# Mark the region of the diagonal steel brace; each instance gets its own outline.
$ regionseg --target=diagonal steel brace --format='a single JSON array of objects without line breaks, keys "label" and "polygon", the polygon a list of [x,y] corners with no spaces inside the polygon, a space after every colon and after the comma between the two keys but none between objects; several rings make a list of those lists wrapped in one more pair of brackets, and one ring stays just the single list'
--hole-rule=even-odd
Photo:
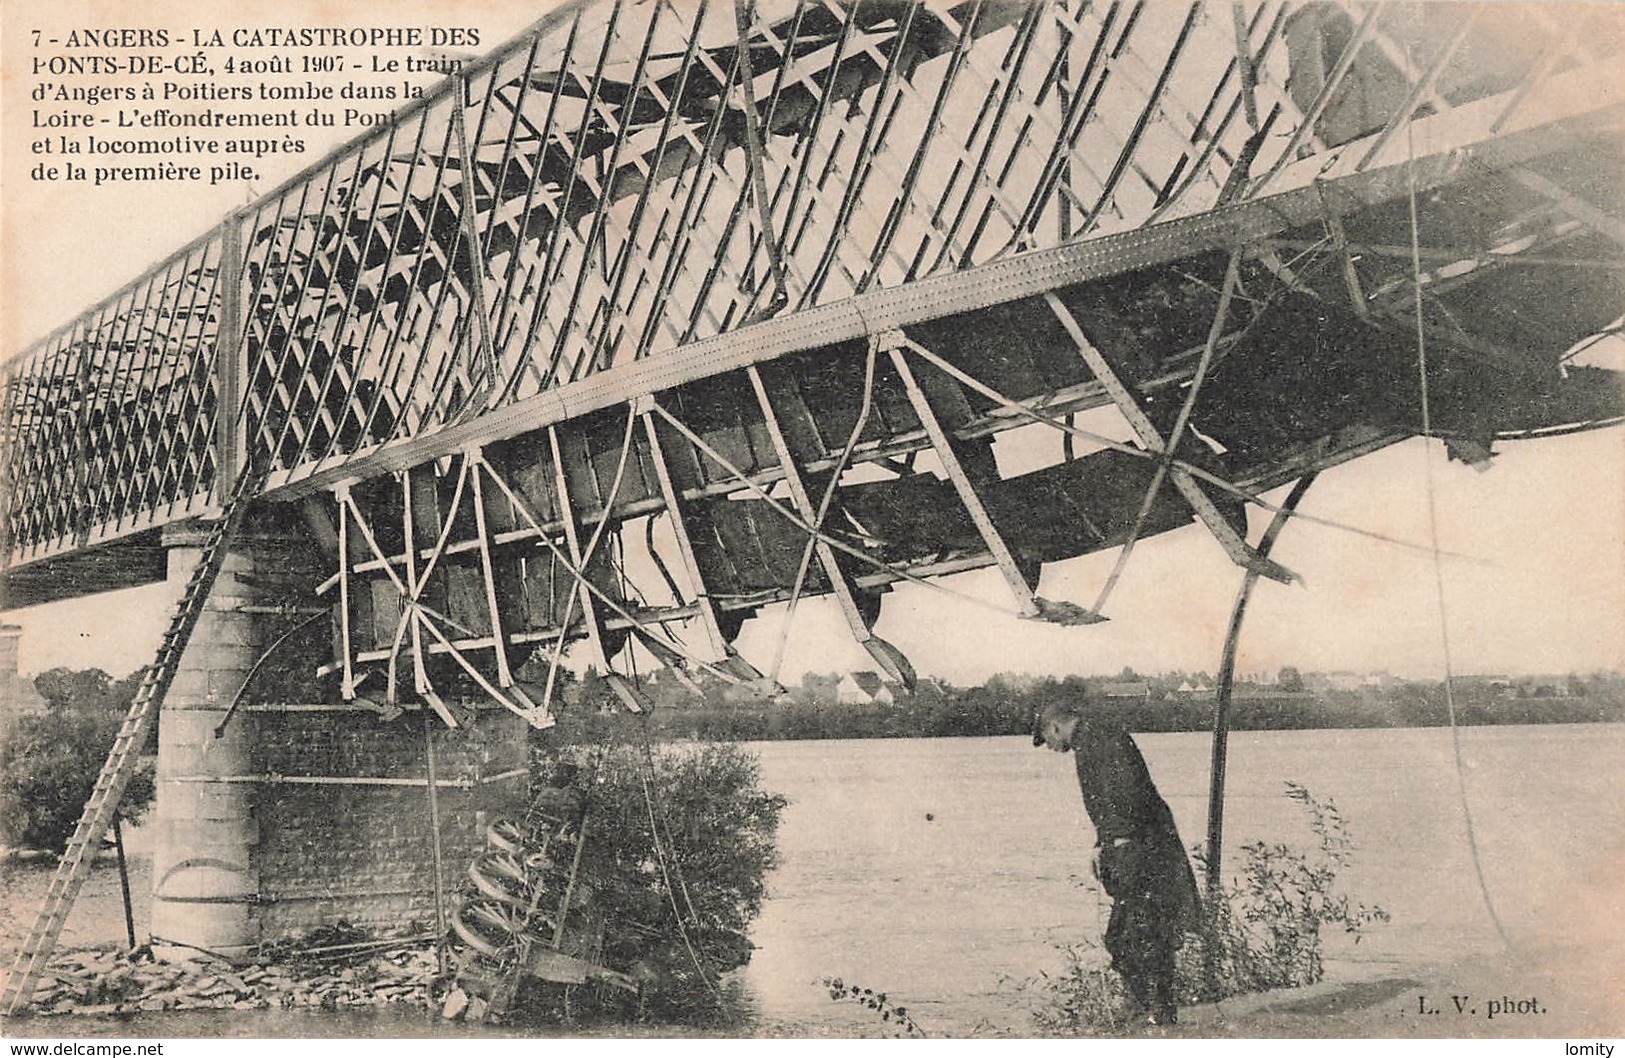
[{"label": "diagonal steel brace", "polygon": [[693,602],[698,613],[699,623],[708,661],[723,662],[734,653],[720,628],[713,602],[695,554],[684,516],[681,498],[672,476],[655,423],[652,411],[644,410],[641,414],[650,455],[681,560],[694,590]]},{"label": "diagonal steel brace", "polygon": [[1032,585],[998,529],[954,448],[952,442],[913,373],[905,355],[906,340],[900,331],[888,331],[879,336],[880,345],[888,352],[905,388],[908,398],[933,448],[968,514],[1009,586],[1023,617],[1037,617],[1040,611]]},{"label": "diagonal steel brace", "polygon": [[[857,602],[854,587],[846,572],[838,564],[834,550],[825,540],[816,539],[815,549],[819,562],[831,584],[832,594],[854,636],[889,676],[911,690],[917,680],[912,666],[896,647],[874,633]],[[817,507],[812,501],[793,458],[759,369],[752,364],[746,370],[756,395],[774,448],[781,465],[796,508],[804,518],[816,526]]]},{"label": "diagonal steel brace", "polygon": [[[1043,295],[1052,311],[1071,337],[1087,365],[1145,446],[1160,455],[1166,454],[1164,440],[1134,394],[1121,380],[1104,355],[1089,340],[1068,308],[1052,291]],[[1183,467],[1173,464],[1168,471],[1176,487],[1232,560],[1239,566],[1281,583],[1290,584],[1301,580],[1298,575],[1270,559],[1259,555],[1226,520],[1213,502]]]},{"label": "diagonal steel brace", "polygon": [[983,501],[907,362],[904,352],[910,350],[940,362],[929,350],[894,330],[879,335],[879,341],[890,353],[922,425],[962,502],[1020,606],[1019,616],[1065,626],[1101,623],[1107,620],[1103,615],[1064,600],[1050,600],[1036,594],[1036,583],[1030,583],[987,510]]},{"label": "diagonal steel brace", "polygon": [[603,673],[613,672],[607,648],[605,631],[602,618],[587,582],[586,560],[580,543],[559,434],[557,426],[550,426],[547,431],[554,472],[554,487],[567,547],[566,552],[575,575],[578,604],[582,610],[586,633],[594,659]]}]

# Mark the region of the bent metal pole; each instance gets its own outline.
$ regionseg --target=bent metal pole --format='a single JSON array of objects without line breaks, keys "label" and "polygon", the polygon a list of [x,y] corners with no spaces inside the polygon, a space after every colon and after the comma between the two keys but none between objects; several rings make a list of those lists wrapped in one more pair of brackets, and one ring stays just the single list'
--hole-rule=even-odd
[{"label": "bent metal pole", "polygon": [[[1206,894],[1209,908],[1216,907],[1221,895],[1221,870],[1223,818],[1229,715],[1240,632],[1251,593],[1259,578],[1258,570],[1249,568],[1245,573],[1234,604],[1224,645],[1216,687],[1207,827],[1206,862]],[[1317,475],[1312,471],[1299,478],[1266,529],[1256,549],[1259,557],[1267,557],[1281,531]],[[1210,937],[1208,969],[1211,975],[1213,964]]]}]

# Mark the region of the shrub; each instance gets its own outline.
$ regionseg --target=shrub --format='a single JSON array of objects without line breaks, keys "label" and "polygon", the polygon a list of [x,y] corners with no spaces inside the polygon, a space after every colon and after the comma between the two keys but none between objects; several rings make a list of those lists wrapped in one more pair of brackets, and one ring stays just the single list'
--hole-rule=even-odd
[{"label": "shrub", "polygon": [[[1348,894],[1337,890],[1338,874],[1351,863],[1355,845],[1333,800],[1320,801],[1299,784],[1287,782],[1285,795],[1305,811],[1319,847],[1307,852],[1281,843],[1258,842],[1240,847],[1241,861],[1219,904],[1206,906],[1204,928],[1188,934],[1178,957],[1178,990],[1180,1003],[1211,1002],[1231,996],[1313,984],[1324,977],[1322,934],[1329,927],[1339,928],[1358,942],[1366,927],[1389,919],[1384,909],[1353,903]],[[1062,1034],[1094,1032],[1119,1026],[1127,1012],[1127,991],[1097,944],[1064,946],[1065,966],[1057,976],[1044,975],[1024,985],[1039,992],[1032,1014],[1041,1029]],[[1194,853],[1199,869],[1205,873],[1205,855]]]},{"label": "shrub", "polygon": [[[1322,929],[1338,926],[1358,943],[1365,927],[1389,919],[1381,908],[1352,903],[1349,895],[1336,889],[1338,873],[1351,863],[1355,845],[1333,800],[1320,801],[1299,784],[1287,782],[1285,794],[1306,812],[1319,848],[1307,854],[1281,843],[1256,842],[1242,847],[1243,860],[1238,878],[1231,882],[1226,902],[1210,910],[1210,920],[1200,943],[1186,945],[1181,962],[1181,992],[1194,1000],[1218,1000],[1233,995],[1311,984],[1323,979]],[[1205,869],[1205,857],[1198,855],[1198,863]]]},{"label": "shrub", "polygon": [[534,982],[520,993],[516,1013],[553,1020],[580,1017],[695,1023],[714,1022],[732,1015],[725,973],[746,964],[752,951],[745,935],[765,899],[765,876],[778,861],[775,837],[785,798],[762,790],[757,756],[734,744],[653,745],[640,741],[577,744],[557,751],[590,775],[586,839],[580,875],[593,883],[592,912],[604,920],[603,964],[635,974],[644,984],[638,997],[607,987],[565,987]]},{"label": "shrub", "polygon": [[[9,844],[60,854],[65,848],[123,720],[122,708],[66,708],[21,718],[0,752],[0,833]],[[125,819],[138,820],[154,796],[153,770],[149,761],[140,765],[128,784],[120,808]]]}]

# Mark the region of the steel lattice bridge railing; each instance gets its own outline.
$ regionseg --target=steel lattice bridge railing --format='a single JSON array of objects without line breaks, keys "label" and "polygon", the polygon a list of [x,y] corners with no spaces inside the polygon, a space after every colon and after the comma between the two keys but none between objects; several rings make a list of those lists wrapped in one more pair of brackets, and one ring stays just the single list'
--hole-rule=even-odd
[{"label": "steel lattice bridge railing", "polygon": [[[246,459],[266,468],[267,499],[305,499],[336,523],[336,668],[348,696],[369,666],[432,697],[437,665],[525,711],[524,658],[586,638],[607,670],[629,633],[667,662],[739,665],[729,645],[744,618],[770,603],[831,592],[883,669],[906,676],[906,662],[870,632],[887,585],[993,564],[1004,574],[1022,615],[1087,621],[1101,614],[1034,596],[1040,564],[1201,520],[1237,562],[1286,577],[1249,550],[1239,512],[1259,491],[1414,433],[1414,314],[1439,348],[1440,421],[1462,453],[1502,438],[1608,423],[1621,415],[1613,380],[1563,365],[1566,351],[1619,319],[1622,19],[1605,8],[1313,3],[683,2],[609,0],[566,5],[371,133],[322,160],[9,362],[1,410],[4,543],[12,595],[30,601],[72,591],[46,572],[142,545],[163,523],[211,513]],[[1063,462],[1036,475],[1002,478],[987,438],[1035,421],[1067,435]],[[1125,416],[1133,440],[1104,441],[1067,417],[1110,402]],[[631,583],[624,554],[633,521],[644,527],[654,586]],[[680,622],[705,632],[691,649],[669,630]]]}]

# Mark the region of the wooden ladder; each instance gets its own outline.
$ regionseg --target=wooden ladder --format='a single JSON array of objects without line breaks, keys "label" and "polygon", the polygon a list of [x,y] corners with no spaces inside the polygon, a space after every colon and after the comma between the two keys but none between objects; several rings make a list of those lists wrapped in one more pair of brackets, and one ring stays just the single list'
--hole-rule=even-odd
[{"label": "wooden ladder", "polygon": [[261,477],[245,464],[226,503],[222,517],[215,522],[170,621],[154,661],[144,675],[49,886],[41,908],[24,945],[12,965],[0,1001],[0,1011],[13,1016],[27,1008],[42,973],[136,767],[184,651],[220,571],[230,541],[235,537]]}]

